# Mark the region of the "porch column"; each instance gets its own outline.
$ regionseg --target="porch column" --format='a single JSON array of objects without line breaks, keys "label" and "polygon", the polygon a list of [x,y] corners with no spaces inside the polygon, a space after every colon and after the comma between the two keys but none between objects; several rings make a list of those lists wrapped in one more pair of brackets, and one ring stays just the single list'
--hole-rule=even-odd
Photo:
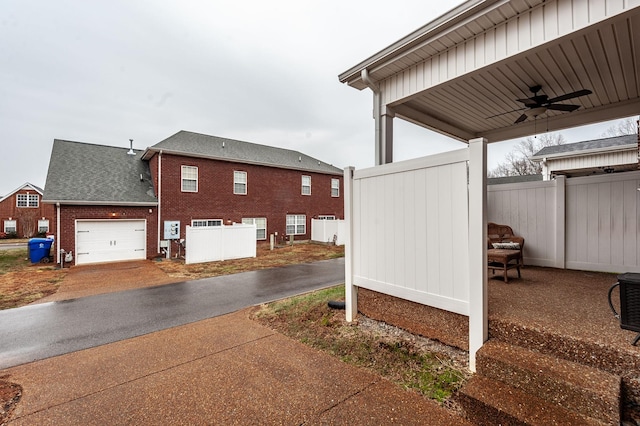
[{"label": "porch column", "polygon": [[487,269],[487,215],[486,200],[487,140],[483,138],[469,140],[469,275],[469,367],[471,371],[476,371],[476,353],[488,338],[488,300]]},{"label": "porch column", "polygon": [[565,248],[566,230],[565,224],[566,222],[566,178],[563,174],[555,177],[555,190],[556,194],[555,201],[555,253],[555,267],[561,269],[565,269],[566,260],[565,260],[566,246]]},{"label": "porch column", "polygon": [[[376,135],[375,134],[376,152],[376,166],[393,162],[393,121],[395,114],[391,108],[384,106],[380,106],[375,117]],[[381,98],[380,94],[373,97]]]},{"label": "porch column", "polygon": [[343,180],[344,184],[344,208],[345,232],[345,302],[346,322],[352,322],[357,314],[357,287],[353,285],[353,193],[353,181],[354,167],[345,167]]}]

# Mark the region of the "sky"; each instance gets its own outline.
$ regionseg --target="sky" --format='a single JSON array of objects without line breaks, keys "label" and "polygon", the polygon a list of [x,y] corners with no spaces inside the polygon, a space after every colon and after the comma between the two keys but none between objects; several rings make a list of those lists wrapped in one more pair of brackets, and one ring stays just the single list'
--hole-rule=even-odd
[{"label": "sky", "polygon": [[[260,0],[119,0],[101,1],[71,0],[0,0],[0,129],[4,151],[0,158],[0,195],[5,195],[28,182],[44,188],[53,139],[60,139],[128,148],[131,138],[135,149],[145,149],[183,130],[296,150],[341,168],[348,166],[359,168],[374,166],[374,127],[371,91],[359,91],[339,82],[338,75],[462,3],[458,1],[397,0],[393,3],[361,0],[338,1]],[[458,148],[466,145],[398,119],[394,121],[394,162]],[[600,136],[612,122],[561,132],[568,143]],[[489,169],[494,168],[518,140],[488,145]]]}]

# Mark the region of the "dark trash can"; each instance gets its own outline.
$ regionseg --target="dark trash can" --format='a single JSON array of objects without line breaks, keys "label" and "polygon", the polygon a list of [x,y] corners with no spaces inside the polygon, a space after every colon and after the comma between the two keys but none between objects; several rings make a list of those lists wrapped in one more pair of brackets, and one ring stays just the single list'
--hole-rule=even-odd
[{"label": "dark trash can", "polygon": [[[620,319],[620,328],[633,331],[640,333],[640,273],[625,273],[618,275],[618,282],[609,289],[608,299],[610,307],[616,317]],[[611,300],[612,291],[619,286],[620,296],[620,314],[616,311]],[[635,346],[640,339],[640,334],[638,334],[633,342]]]},{"label": "dark trash can", "polygon": [[45,263],[49,262],[50,250],[54,239],[36,238],[31,238],[28,243],[28,250],[30,261],[33,263],[41,262],[41,261]]}]

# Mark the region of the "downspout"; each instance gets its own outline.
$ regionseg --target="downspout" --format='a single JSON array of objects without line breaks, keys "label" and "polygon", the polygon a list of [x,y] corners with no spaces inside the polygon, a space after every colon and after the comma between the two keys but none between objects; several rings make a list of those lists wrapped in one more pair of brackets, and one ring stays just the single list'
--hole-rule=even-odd
[{"label": "downspout", "polygon": [[61,247],[60,236],[60,204],[58,201],[56,204],[56,233],[55,237],[56,243],[56,261],[59,265],[60,263],[60,251]]},{"label": "downspout", "polygon": [[161,200],[162,186],[161,182],[162,158],[162,150],[159,151],[158,158],[158,174],[157,197],[158,201],[157,214],[157,252],[161,253],[160,245],[161,235]]},{"label": "downspout", "polygon": [[383,106],[382,93],[378,84],[371,79],[366,68],[361,71],[362,81],[372,90],[374,97],[374,105],[373,112],[375,123],[375,165],[381,165],[393,162],[393,119],[395,115],[392,109],[387,106]]},{"label": "downspout", "polygon": [[380,133],[381,125],[380,121],[381,99],[381,93],[379,87],[370,77],[366,68],[361,71],[361,76],[362,80],[373,93],[373,116],[375,123],[375,165],[379,165],[383,164],[381,148],[381,131]]}]

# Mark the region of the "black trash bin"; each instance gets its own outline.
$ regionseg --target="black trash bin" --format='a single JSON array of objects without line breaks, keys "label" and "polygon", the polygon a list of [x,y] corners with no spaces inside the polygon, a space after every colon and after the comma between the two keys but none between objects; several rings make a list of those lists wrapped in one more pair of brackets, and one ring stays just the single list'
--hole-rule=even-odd
[{"label": "black trash bin", "polygon": [[[640,273],[625,273],[618,275],[618,282],[611,287],[608,294],[609,305],[615,316],[620,319],[620,327],[623,329],[639,332],[632,344],[636,345],[640,339]],[[611,300],[612,292],[617,286],[620,290],[620,314],[616,311]]]},{"label": "black trash bin", "polygon": [[38,238],[31,238],[28,243],[28,249],[30,261],[34,263],[42,262],[47,263],[49,262],[50,250],[54,239]]}]

